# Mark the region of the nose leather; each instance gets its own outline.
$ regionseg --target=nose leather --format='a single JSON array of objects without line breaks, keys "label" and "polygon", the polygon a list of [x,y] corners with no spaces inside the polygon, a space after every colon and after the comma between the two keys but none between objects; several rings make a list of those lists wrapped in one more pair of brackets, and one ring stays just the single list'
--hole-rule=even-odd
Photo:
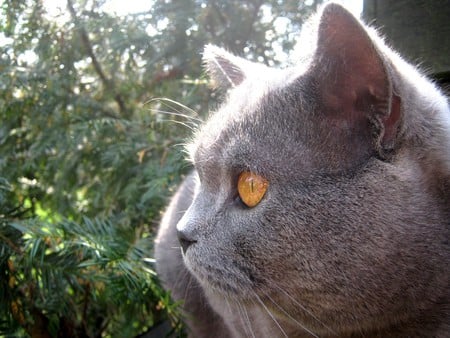
[{"label": "nose leather", "polygon": [[177,229],[177,234],[179,242],[181,246],[183,253],[186,253],[187,249],[193,244],[197,241],[193,239],[188,236],[185,232],[178,230]]}]

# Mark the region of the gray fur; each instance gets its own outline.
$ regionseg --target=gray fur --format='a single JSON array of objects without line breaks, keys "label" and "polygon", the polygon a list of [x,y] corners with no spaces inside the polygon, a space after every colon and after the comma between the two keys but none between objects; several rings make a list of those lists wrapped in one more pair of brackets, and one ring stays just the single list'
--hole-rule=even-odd
[{"label": "gray fur", "polygon": [[[233,57],[215,47],[205,50],[205,62],[216,83],[230,89],[226,102],[198,132],[190,148],[191,157],[196,169],[187,179],[173,199],[163,219],[156,241],[157,268],[163,282],[176,300],[182,300],[191,337],[450,337],[449,279],[450,169],[450,115],[447,99],[424,77],[383,44],[373,31],[363,26],[339,5],[326,5],[319,16],[317,48],[306,63],[282,70],[275,70]],[[269,189],[259,205],[248,209],[237,199],[236,186],[238,174],[249,169],[269,180]],[[177,229],[194,242],[182,255],[176,237]]]}]

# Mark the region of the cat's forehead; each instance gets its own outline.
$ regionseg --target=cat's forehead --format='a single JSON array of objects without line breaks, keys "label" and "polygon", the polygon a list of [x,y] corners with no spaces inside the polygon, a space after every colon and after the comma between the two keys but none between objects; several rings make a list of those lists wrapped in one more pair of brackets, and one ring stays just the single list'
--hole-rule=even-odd
[{"label": "cat's forehead", "polygon": [[[292,158],[293,147],[289,147],[287,143],[292,142],[293,133],[298,134],[294,130],[299,119],[298,115],[302,108],[301,100],[302,92],[297,92],[294,96],[292,92],[300,87],[293,82],[298,82],[298,69],[289,69],[279,70],[267,69],[266,73],[256,75],[232,90],[223,106],[214,114],[197,134],[190,148],[191,160],[200,164],[213,161],[220,162],[220,166],[230,166],[237,165],[254,168],[264,167],[268,169],[267,162],[272,162],[281,166],[282,159]],[[277,157],[281,157],[278,162],[274,161]],[[298,148],[294,152],[299,153]]]},{"label": "cat's forehead", "polygon": [[273,69],[265,67],[253,73],[240,85],[230,90],[225,101],[217,111],[211,114],[209,118],[196,135],[194,142],[194,146],[200,148],[208,148],[213,147],[223,137],[227,134],[240,133],[245,126],[248,132],[252,132],[250,126],[258,123],[261,117],[262,106],[267,97],[273,93],[286,86],[290,81],[288,72],[284,70]]}]

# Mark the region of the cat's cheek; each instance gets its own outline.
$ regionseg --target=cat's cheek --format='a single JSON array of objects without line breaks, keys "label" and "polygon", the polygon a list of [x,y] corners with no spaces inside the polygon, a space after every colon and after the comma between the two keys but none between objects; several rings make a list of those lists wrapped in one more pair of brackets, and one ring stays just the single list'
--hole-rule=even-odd
[{"label": "cat's cheek", "polygon": [[185,266],[187,267],[189,271],[195,275],[199,274],[200,272],[199,266],[203,264],[201,260],[197,256],[200,254],[198,253],[199,249],[198,246],[201,244],[195,243],[188,250],[184,252],[182,252],[183,261]]},{"label": "cat's cheek", "polygon": [[187,268],[204,288],[227,296],[237,297],[241,298],[243,294],[248,293],[248,289],[245,287],[246,283],[242,278],[239,278],[235,271],[231,271],[223,266],[216,265],[212,263],[205,264],[205,262],[199,262],[194,259],[185,257],[185,263]]},{"label": "cat's cheek", "polygon": [[189,271],[197,280],[203,287],[210,287],[210,283],[208,281],[208,277],[207,272],[206,274],[203,268],[202,269],[203,262],[196,257],[195,248],[191,249],[187,252],[183,254],[183,258],[184,264]]},{"label": "cat's cheek", "polygon": [[226,247],[212,244],[208,239],[203,242],[194,244],[186,252],[183,256],[184,264],[188,269],[205,289],[210,289],[227,296],[238,298],[246,298],[253,291],[260,280],[251,267],[247,263],[243,257],[235,250],[233,245],[228,241]]}]

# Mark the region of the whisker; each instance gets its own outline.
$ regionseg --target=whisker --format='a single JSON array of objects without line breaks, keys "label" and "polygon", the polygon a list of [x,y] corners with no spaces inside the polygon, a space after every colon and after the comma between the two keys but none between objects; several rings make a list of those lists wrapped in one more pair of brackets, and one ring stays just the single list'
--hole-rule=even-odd
[{"label": "whisker", "polygon": [[[202,123],[202,121],[201,121],[196,118],[183,113],[177,111],[173,111],[165,110],[158,108],[150,108],[148,109],[152,112],[161,114],[166,115],[180,117],[184,118],[187,120],[197,124],[198,123]],[[168,107],[171,108],[173,107]]]},{"label": "whisker", "polygon": [[197,130],[202,123],[202,122],[197,121],[184,114],[167,111],[155,108],[153,108],[149,110],[153,112],[154,113],[161,114],[165,116],[174,117],[181,117],[187,120],[188,121],[180,121],[175,119],[163,120],[159,121],[165,123],[169,122],[176,123],[184,123],[186,127],[187,127],[191,130]]},{"label": "whisker", "polygon": [[286,315],[300,327],[311,335],[317,338],[321,338],[319,336],[314,333],[297,320],[294,318],[283,308],[268,295],[266,293],[266,297],[276,306]]},{"label": "whisker", "polygon": [[238,310],[239,314],[239,318],[243,327],[243,328],[245,332],[246,337],[249,337],[248,328],[244,320],[244,317],[243,310],[239,301],[237,300],[236,299],[236,303]]},{"label": "whisker", "polygon": [[187,270],[187,272],[189,276],[188,282],[186,287],[185,290],[184,298],[182,299],[186,300],[189,294],[189,290],[190,291],[193,278],[192,274],[190,274]]},{"label": "whisker", "polygon": [[255,337],[253,334],[252,327],[248,324],[250,323],[245,320],[245,316],[247,315],[247,311],[246,313],[245,308],[238,300],[236,300],[236,304],[238,309],[239,314],[239,318],[243,327],[245,332],[245,336],[248,337],[251,335],[253,338]]},{"label": "whisker", "polygon": [[320,324],[332,333],[335,334],[337,334],[333,330],[324,323],[316,316],[304,306],[301,304],[294,298],[282,288],[276,285],[275,286],[276,288],[283,293],[300,308],[304,311],[314,319]]},{"label": "whisker", "polygon": [[182,113],[169,111],[164,110],[155,108],[151,108],[150,111],[161,114],[166,115],[178,117],[181,117],[187,120],[191,123],[196,126],[203,123],[204,122],[200,120],[192,117],[188,115]]},{"label": "whisker", "polygon": [[[196,111],[181,103],[171,99],[167,98],[154,98],[144,103],[146,104],[150,104],[156,101],[161,104],[169,108],[174,110],[176,113],[171,113],[171,114],[179,116],[190,120],[194,120],[198,123],[203,123],[202,119],[198,117],[199,115]],[[188,115],[181,112],[182,111],[178,109],[175,107],[179,107],[191,114],[192,115]],[[166,112],[168,113],[170,114],[170,112]],[[194,115],[196,116],[191,116]]]},{"label": "whisker", "polygon": [[250,318],[249,318],[247,309],[246,309],[244,305],[243,308],[244,314],[244,318],[247,323],[252,337],[255,338],[256,338],[253,331],[253,327],[252,329]]},{"label": "whisker", "polygon": [[192,126],[190,125],[185,122],[174,120],[163,120],[160,122],[167,123],[172,123],[180,125],[192,131],[196,131],[197,124]]},{"label": "whisker", "polygon": [[179,271],[176,278],[173,289],[177,289],[180,282],[181,283],[183,281],[189,272],[185,269],[181,269],[183,270],[179,270]]},{"label": "whisker", "polygon": [[[187,111],[196,116],[200,116],[199,115],[196,111],[189,107],[179,102],[169,98],[165,97],[166,98],[155,98],[152,100],[157,100],[166,104],[166,106],[170,107],[176,110],[176,109],[169,105],[168,103],[170,103],[182,108],[183,109]],[[200,118],[196,118],[199,120],[200,120]]]},{"label": "whisker", "polygon": [[188,143],[184,142],[182,143],[177,143],[172,145],[172,147],[177,148],[182,148],[184,150],[188,145]]},{"label": "whisker", "polygon": [[224,298],[227,305],[228,309],[231,315],[233,313],[229,300],[228,296],[225,296]]},{"label": "whisker", "polygon": [[284,336],[284,337],[288,338],[288,336],[279,323],[274,316],[267,307],[258,295],[254,292],[253,293],[257,300],[262,306],[274,322],[278,327]]},{"label": "whisker", "polygon": [[[238,303],[237,299],[235,304],[237,307],[238,317],[240,321],[243,326],[245,332],[245,336],[248,336],[246,326],[244,325],[242,312],[240,307],[239,305],[239,301]],[[233,312],[230,305],[227,300],[227,302],[229,307],[230,314],[233,314]],[[227,296],[226,299],[228,298]]]}]

